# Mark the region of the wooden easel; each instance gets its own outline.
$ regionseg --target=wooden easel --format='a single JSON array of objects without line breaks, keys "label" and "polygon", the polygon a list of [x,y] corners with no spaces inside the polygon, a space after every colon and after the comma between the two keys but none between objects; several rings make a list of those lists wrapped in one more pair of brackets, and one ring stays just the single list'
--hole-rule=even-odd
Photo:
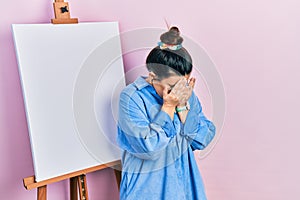
[{"label": "wooden easel", "polygon": [[23,179],[23,182],[24,186],[27,190],[31,190],[32,189],[37,188],[37,200],[47,200],[47,185],[53,183],[67,179],[69,179],[70,183],[70,199],[73,200],[78,200],[78,193],[80,197],[80,200],[88,200],[88,190],[87,186],[86,175],[85,174],[89,173],[110,167],[114,167],[114,170],[117,182],[118,188],[119,190],[121,178],[121,163],[118,159],[118,161],[116,161],[85,169],[71,173],[60,176],[46,180],[38,182],[35,181],[35,177],[33,176],[28,177]]},{"label": "wooden easel", "polygon": [[[70,200],[78,200],[78,193],[81,200],[88,200],[88,191],[86,178],[85,174],[89,173],[110,167],[114,167],[114,171],[116,176],[118,188],[119,190],[121,178],[121,164],[120,160],[116,161],[89,168],[67,174],[42,181],[38,182],[35,181],[35,176],[31,176],[23,179],[24,187],[28,190],[32,189],[37,188],[37,200],[47,200],[47,185],[53,183],[67,179],[69,179],[70,183]],[[55,18],[50,21],[54,24],[63,24],[78,23],[78,18],[70,18],[70,14],[69,7],[68,3],[63,0],[55,0],[55,2],[53,3]]]}]

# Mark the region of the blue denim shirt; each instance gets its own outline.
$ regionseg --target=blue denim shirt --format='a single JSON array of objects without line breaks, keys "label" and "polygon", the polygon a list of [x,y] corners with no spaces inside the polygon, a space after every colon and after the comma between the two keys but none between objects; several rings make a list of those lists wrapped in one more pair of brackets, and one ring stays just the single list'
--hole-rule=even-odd
[{"label": "blue denim shirt", "polygon": [[201,105],[196,95],[193,93],[189,100],[190,109],[184,124],[181,123],[178,114],[174,114],[173,121],[168,114],[160,109],[164,101],[156,92],[152,85],[147,82],[144,77],[138,77],[135,81],[127,86],[120,94],[118,128],[118,136],[117,141],[121,149],[123,149],[121,161],[122,161],[122,178],[120,186],[120,200],[205,200],[206,198],[203,182],[196,163],[193,152],[195,150],[202,150],[209,144],[214,137],[215,133],[215,125],[204,116]]}]

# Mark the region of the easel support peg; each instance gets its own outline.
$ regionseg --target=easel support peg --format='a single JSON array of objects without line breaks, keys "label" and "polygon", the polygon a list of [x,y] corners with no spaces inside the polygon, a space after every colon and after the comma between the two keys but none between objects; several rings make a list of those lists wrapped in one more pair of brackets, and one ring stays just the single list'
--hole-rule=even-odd
[{"label": "easel support peg", "polygon": [[63,24],[78,23],[78,19],[76,18],[70,18],[70,11],[68,2],[64,2],[64,0],[55,0],[55,2],[53,3],[55,18],[50,21],[54,24]]}]

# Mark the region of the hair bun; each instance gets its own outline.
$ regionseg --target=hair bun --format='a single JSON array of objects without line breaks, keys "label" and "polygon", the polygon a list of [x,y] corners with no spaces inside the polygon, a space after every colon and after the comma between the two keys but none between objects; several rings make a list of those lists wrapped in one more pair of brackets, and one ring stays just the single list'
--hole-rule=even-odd
[{"label": "hair bun", "polygon": [[183,40],[184,39],[180,36],[180,32],[178,28],[176,27],[171,27],[168,32],[163,33],[160,37],[161,42],[165,43],[166,44],[173,45],[177,45],[182,44]]}]

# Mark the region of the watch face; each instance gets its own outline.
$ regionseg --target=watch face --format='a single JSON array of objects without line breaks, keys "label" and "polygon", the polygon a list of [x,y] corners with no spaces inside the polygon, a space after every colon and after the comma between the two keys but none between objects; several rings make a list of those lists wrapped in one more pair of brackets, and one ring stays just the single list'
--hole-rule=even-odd
[{"label": "watch face", "polygon": [[186,107],[188,111],[190,109],[190,105],[188,101],[187,100]]}]

